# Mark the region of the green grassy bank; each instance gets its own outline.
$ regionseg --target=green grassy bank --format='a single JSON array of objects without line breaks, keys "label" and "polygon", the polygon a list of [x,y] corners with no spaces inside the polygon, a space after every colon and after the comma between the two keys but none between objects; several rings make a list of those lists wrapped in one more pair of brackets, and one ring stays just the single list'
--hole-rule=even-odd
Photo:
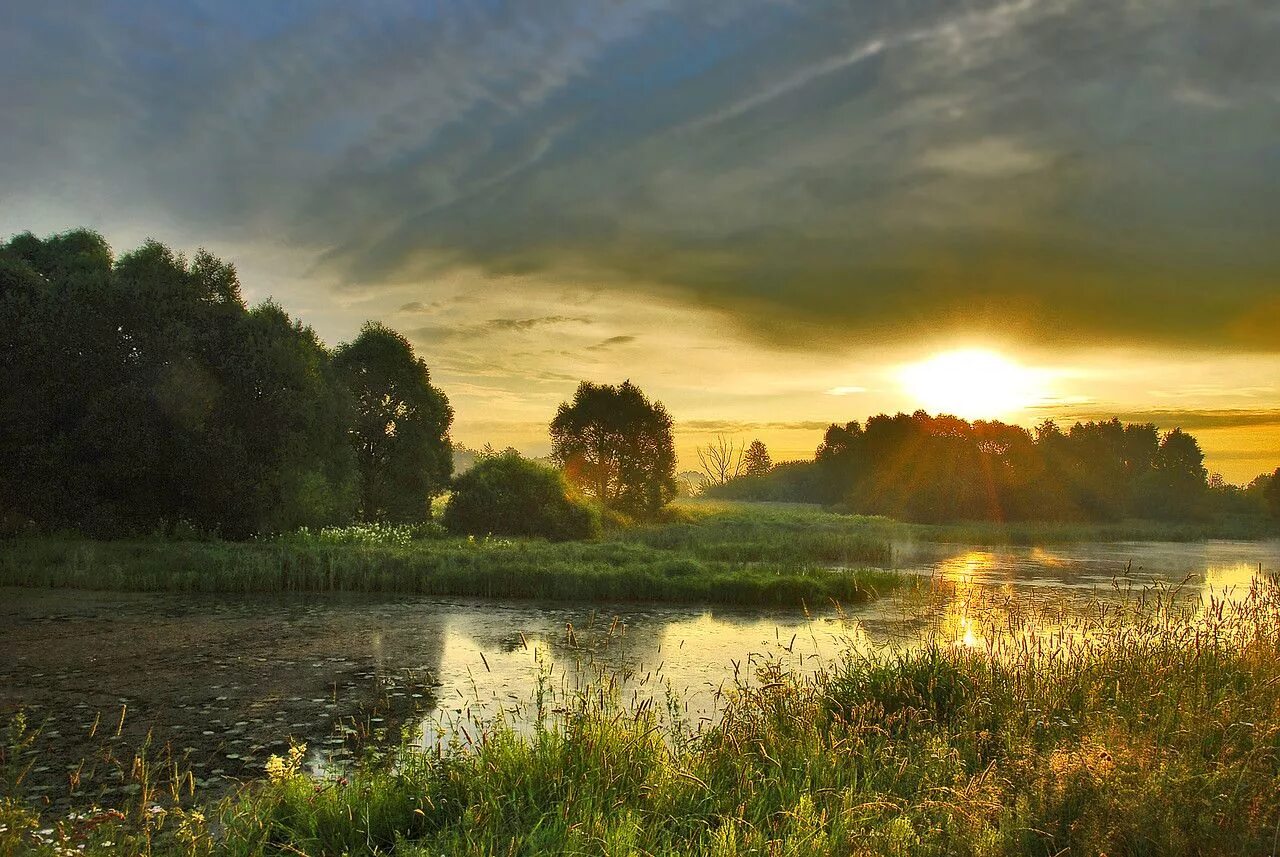
[{"label": "green grassy bank", "polygon": [[521,733],[499,722],[469,745],[428,753],[408,749],[370,761],[343,778],[314,779],[299,772],[296,758],[272,760],[263,780],[222,803],[194,812],[190,799],[167,803],[160,788],[147,793],[154,807],[55,823],[10,800],[0,821],[0,848],[39,854],[108,854],[449,854],[1065,855],[1272,854],[1280,832],[1280,583],[1271,577],[1242,602],[1184,609],[1150,601],[1080,625],[1069,648],[1016,640],[990,650],[938,644],[900,655],[847,659],[813,676],[766,668],[759,684],[736,689],[719,724],[699,735],[677,721],[617,706],[602,687],[567,700],[546,700],[532,729]]},{"label": "green grassy bank", "polygon": [[1043,523],[920,525],[835,513],[807,505],[694,501],[673,505],[666,522],[615,529],[599,541],[551,543],[528,539],[464,539],[447,536],[434,524],[416,528],[363,526],[288,535],[258,542],[190,541],[168,538],[125,541],[95,541],[72,537],[24,537],[0,543],[0,585],[176,592],[398,592],[415,594],[606,601],[673,601],[765,605],[855,603],[900,582],[893,573],[871,570],[835,571],[831,568],[870,569],[892,565],[894,541],[918,540],[989,545],[1134,540],[1190,541],[1215,536],[1260,534],[1224,532],[1221,526],[1136,521],[1113,524]]},{"label": "green grassy bank", "polygon": [[12,540],[0,547],[0,585],[178,592],[395,592],[416,594],[599,601],[670,601],[789,606],[860,602],[900,583],[898,575],[878,570],[832,571],[830,566],[859,567],[888,565],[892,554],[887,542],[837,527],[839,517],[808,512],[809,525],[797,526],[793,517],[743,514],[736,518],[711,513],[683,516],[683,522],[625,530],[603,541],[551,543],[526,539],[460,539],[427,529],[369,527],[290,535],[265,542],[179,541],[170,540],[108,541],[42,537]]}]

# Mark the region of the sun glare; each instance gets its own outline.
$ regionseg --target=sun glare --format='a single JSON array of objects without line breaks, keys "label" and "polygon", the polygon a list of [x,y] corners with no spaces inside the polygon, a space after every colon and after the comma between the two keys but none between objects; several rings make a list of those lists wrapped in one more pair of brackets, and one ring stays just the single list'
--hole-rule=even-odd
[{"label": "sun glare", "polygon": [[1047,393],[1042,372],[1022,366],[997,353],[981,349],[967,349],[941,353],[921,362],[904,367],[900,376],[904,389],[927,410],[934,413],[945,413],[969,419],[1006,417],[1043,399]]}]

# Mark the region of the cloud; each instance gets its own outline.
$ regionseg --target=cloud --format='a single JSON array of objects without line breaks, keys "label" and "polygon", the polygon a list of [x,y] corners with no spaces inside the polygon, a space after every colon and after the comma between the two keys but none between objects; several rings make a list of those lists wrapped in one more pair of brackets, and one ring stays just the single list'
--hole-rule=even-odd
[{"label": "cloud", "polygon": [[634,335],[617,335],[605,339],[595,344],[588,346],[586,350],[595,351],[603,350],[617,346],[630,344],[636,341],[638,337]]},{"label": "cloud", "polygon": [[[615,295],[651,294],[722,312],[744,334],[800,350],[957,332],[1068,345],[1101,342],[1277,352],[1280,189],[1274,122],[1280,79],[1280,16],[1263,0],[1224,4],[1203,0],[983,0],[962,4],[819,0],[814,3],[547,0],[536,4],[390,3],[372,11],[343,3],[182,5],[113,0],[69,10],[62,3],[22,4],[0,32],[0,112],[7,120],[0,148],[1,231],[89,224],[127,235],[176,223],[192,242],[249,250],[266,236],[315,260],[305,277],[352,299],[477,269],[494,278],[515,274],[555,287],[585,283]],[[429,314],[430,301],[409,301],[401,312]]]},{"label": "cloud", "polygon": [[866,387],[856,386],[837,386],[826,390],[826,395],[837,396],[843,396],[861,394],[867,392]]},{"label": "cloud", "polygon": [[524,333],[539,328],[575,324],[590,324],[591,320],[584,316],[573,316],[555,315],[549,316],[514,318],[493,318],[476,323],[453,325],[436,324],[417,328],[410,333],[412,337],[435,341],[482,336],[506,333]]}]

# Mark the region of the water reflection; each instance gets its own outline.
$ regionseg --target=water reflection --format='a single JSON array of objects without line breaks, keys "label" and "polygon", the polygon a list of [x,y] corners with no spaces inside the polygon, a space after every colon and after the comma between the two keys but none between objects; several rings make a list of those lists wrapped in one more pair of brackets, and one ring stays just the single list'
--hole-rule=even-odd
[{"label": "water reflection", "polygon": [[[848,649],[865,652],[917,645],[928,639],[983,649],[1016,631],[1051,644],[1067,635],[1075,622],[1145,592],[1194,604],[1206,598],[1242,598],[1259,569],[1280,569],[1280,542],[1249,542],[1084,544],[1046,548],[982,547],[914,543],[896,546],[902,569],[928,584],[840,614],[649,605],[586,606],[425,598],[224,598],[8,590],[0,594],[0,717],[22,706],[48,725],[46,734],[62,744],[71,763],[86,753],[85,733],[97,716],[110,721],[128,708],[121,744],[140,740],[148,733],[189,753],[207,779],[255,776],[290,737],[310,744],[317,763],[351,746],[334,726],[375,734],[410,724],[423,742],[468,741],[493,717],[529,723],[539,680],[561,700],[609,678],[620,701],[666,711],[668,688],[680,702],[679,715],[695,726],[715,721],[725,688],[753,679],[763,663],[810,671],[835,662]],[[50,794],[66,787],[56,766],[51,766]]]}]

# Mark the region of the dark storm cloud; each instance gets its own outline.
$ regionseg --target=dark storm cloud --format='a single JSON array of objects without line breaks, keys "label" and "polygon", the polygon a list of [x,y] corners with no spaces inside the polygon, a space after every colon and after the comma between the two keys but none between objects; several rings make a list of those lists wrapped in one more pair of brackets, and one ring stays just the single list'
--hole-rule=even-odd
[{"label": "dark storm cloud", "polygon": [[9,15],[0,37],[1,191],[6,199],[5,227],[21,228],[24,208],[46,207],[75,223],[81,212],[101,212],[99,224],[180,221],[198,235],[227,242],[265,235],[315,252],[318,268],[354,290],[427,280],[458,265],[659,292],[728,311],[753,334],[796,345],[931,332],[987,330],[1031,341],[1179,342],[1280,351],[1280,8],[1273,2],[1189,0],[1008,0],[1004,2],[669,2],[411,3],[157,3],[33,3]]}]

